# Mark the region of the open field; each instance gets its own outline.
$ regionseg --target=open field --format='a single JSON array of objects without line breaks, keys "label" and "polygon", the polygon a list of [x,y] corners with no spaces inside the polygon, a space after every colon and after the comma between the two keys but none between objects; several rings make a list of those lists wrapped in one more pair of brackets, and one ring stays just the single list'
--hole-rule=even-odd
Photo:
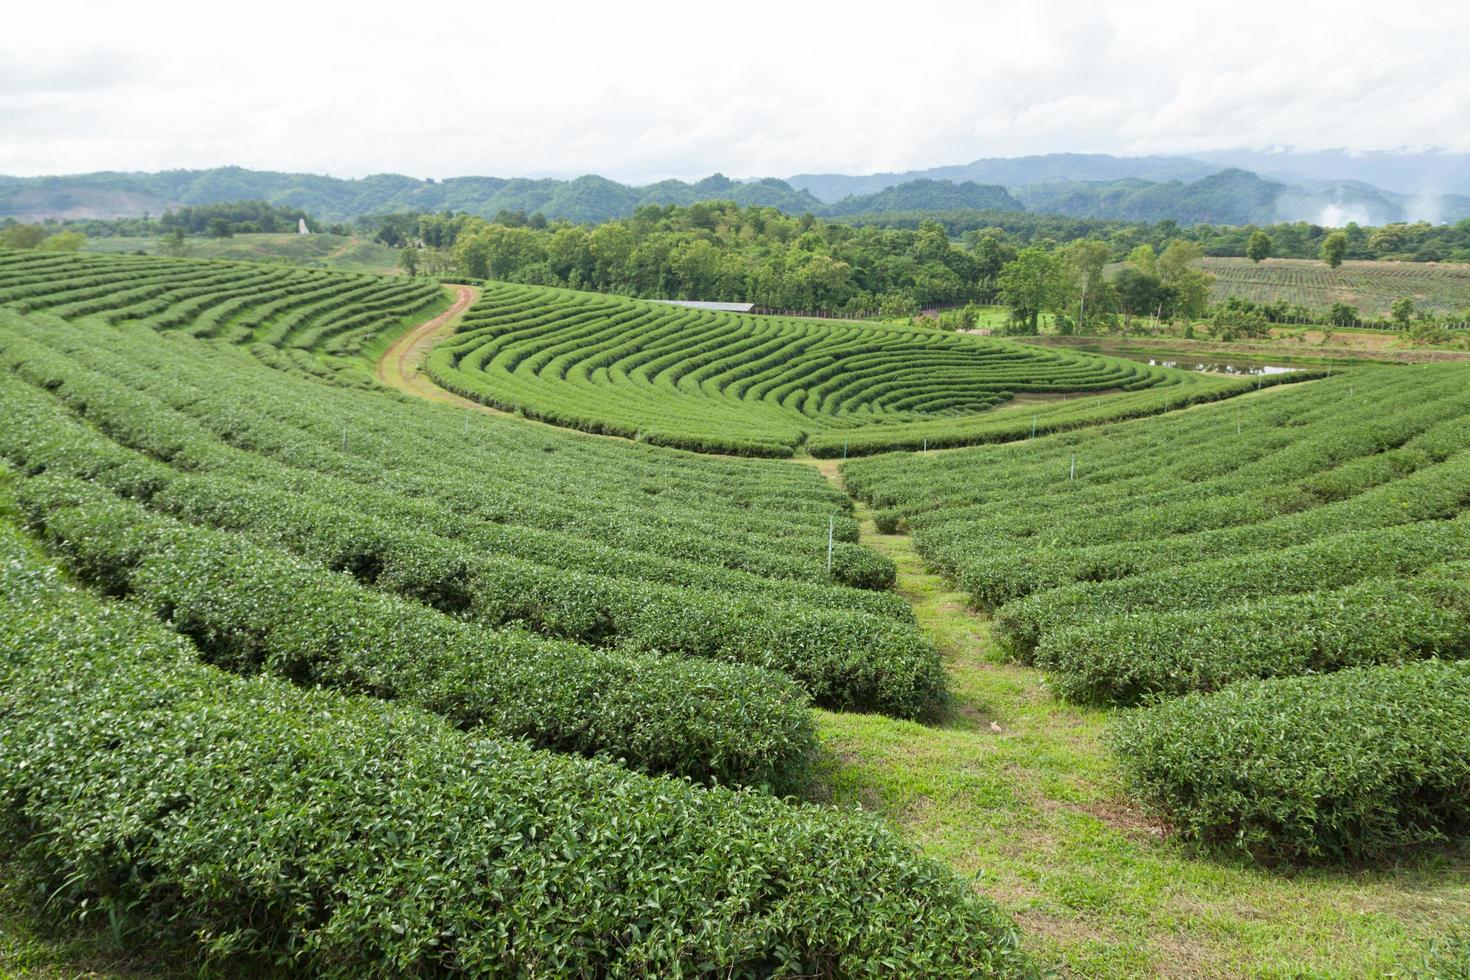
[{"label": "open field", "polygon": [[[310,267],[382,274],[397,274],[398,250],[362,238],[325,234],[300,235],[292,233],[250,233],[220,239],[194,237],[186,238],[185,257],[253,261],[278,261]],[[107,254],[130,254],[140,251],[152,255],[159,254],[161,242],[158,238],[101,237],[88,240],[83,251]]]},{"label": "open field", "polygon": [[1365,316],[1387,319],[1393,302],[1408,297],[1423,309],[1443,313],[1457,313],[1470,309],[1470,265],[1458,263],[1347,261],[1334,270],[1322,262],[1303,259],[1267,259],[1258,264],[1243,258],[1204,258],[1199,265],[1217,278],[1211,290],[1211,302],[1219,303],[1233,296],[1260,303],[1280,301],[1318,311],[1340,302],[1354,306]]},{"label": "open field", "polygon": [[[659,337],[648,303],[522,287],[449,290],[426,280],[216,261],[0,252],[0,818],[0,972],[37,976],[267,975],[274,971],[344,976],[664,974],[890,976],[1409,976],[1470,917],[1469,799],[1470,624],[1470,378],[1466,364],[1359,367],[1280,387],[930,332],[700,316]],[[433,384],[481,349],[492,364],[509,315],[527,342],[504,371],[475,371],[479,400],[549,417],[555,405],[758,436],[807,425],[804,448],[874,452],[922,432],[1000,444],[838,461],[699,454],[465,406]],[[736,398],[729,387],[786,363],[801,399]],[[822,345],[872,361],[829,392],[817,380]],[[594,366],[582,332],[547,342],[569,305],[610,338]],[[640,361],[638,393],[604,382],[622,357]],[[988,409],[976,391],[1063,401]],[[951,414],[900,419],[926,396]],[[1148,384],[1120,395],[1111,383],[1125,370]]]}]

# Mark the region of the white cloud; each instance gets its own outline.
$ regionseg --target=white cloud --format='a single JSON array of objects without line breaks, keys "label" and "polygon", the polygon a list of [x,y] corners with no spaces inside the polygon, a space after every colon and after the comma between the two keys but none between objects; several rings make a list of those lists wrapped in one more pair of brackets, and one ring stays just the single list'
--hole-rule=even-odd
[{"label": "white cloud", "polygon": [[869,172],[1058,150],[1139,153],[1278,146],[1364,150],[1415,145],[1470,151],[1469,9],[1456,3],[1404,0],[1389,10],[1380,4],[1241,0],[1226,6],[1162,4],[1145,0],[1047,0],[1043,2],[775,3],[712,6],[666,2],[525,4],[432,1],[388,4],[262,0],[249,5],[55,0],[7,12],[0,60],[0,174],[236,165],[354,175],[392,170],[421,176],[601,173],[632,181],[708,174],[779,175],[818,170]]}]

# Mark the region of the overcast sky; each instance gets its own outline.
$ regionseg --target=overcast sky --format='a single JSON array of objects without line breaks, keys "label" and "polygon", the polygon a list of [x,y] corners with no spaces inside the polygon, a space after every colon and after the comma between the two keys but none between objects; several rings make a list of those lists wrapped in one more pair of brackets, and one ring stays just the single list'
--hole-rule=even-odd
[{"label": "overcast sky", "polygon": [[1019,2],[763,2],[725,4],[567,1],[552,4],[402,0],[392,3],[253,0],[247,3],[48,0],[7,5],[0,37],[0,173],[18,175],[225,165],[358,176],[390,170],[421,177],[600,174],[639,182],[670,176],[783,176],[810,171],[864,173],[966,162],[977,157],[1063,151],[1135,154],[1266,147],[1377,149],[1437,147],[1470,152],[1470,4],[1448,0],[1385,3],[1234,0],[1213,4],[1050,0]]}]

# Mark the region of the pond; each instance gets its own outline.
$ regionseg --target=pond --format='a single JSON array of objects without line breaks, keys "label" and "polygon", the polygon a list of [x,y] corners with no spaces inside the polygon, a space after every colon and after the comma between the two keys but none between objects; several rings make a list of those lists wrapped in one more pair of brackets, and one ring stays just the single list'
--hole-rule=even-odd
[{"label": "pond", "polygon": [[1295,372],[1302,368],[1245,361],[1207,361],[1191,359],[1170,359],[1120,353],[1117,356],[1142,362],[1155,366],[1210,373],[1245,376],[1255,376],[1274,375]]}]

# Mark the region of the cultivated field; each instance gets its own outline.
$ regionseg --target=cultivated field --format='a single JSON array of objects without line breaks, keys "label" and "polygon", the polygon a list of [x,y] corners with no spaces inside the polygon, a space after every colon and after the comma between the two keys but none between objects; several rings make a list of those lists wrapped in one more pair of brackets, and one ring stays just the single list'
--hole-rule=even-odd
[{"label": "cultivated field", "polygon": [[1258,264],[1243,258],[1205,258],[1199,264],[1216,278],[1210,298],[1215,304],[1234,296],[1260,303],[1280,301],[1303,306],[1315,311],[1325,311],[1334,303],[1346,303],[1358,308],[1364,316],[1387,318],[1394,301],[1410,298],[1422,309],[1443,313],[1457,313],[1470,309],[1470,265],[1459,263],[1426,263],[1370,261],[1347,261],[1334,270],[1322,262],[1302,259],[1268,259]]},{"label": "cultivated field", "polygon": [[[1003,341],[931,330],[717,314],[588,293],[498,284],[489,288],[453,338],[430,356],[426,369],[438,384],[463,396],[565,426],[701,451],[761,456],[791,456],[799,447],[819,456],[1001,440],[1101,419],[1142,414],[1247,390],[1248,384],[1083,353],[1050,351]],[[1019,396],[1077,395],[1114,392],[1114,399],[1091,399],[1006,415],[988,411]]]},{"label": "cultivated field", "polygon": [[[1470,912],[1468,763],[1470,524],[1470,367],[1368,367],[1277,388],[933,332],[714,316],[589,294],[490,284],[419,375],[485,404],[438,404],[380,387],[374,364],[451,307],[449,291],[431,281],[210,260],[0,252],[0,933],[0,972],[250,976],[619,975],[1019,976],[1411,975]],[[746,458],[649,444],[656,440],[736,452],[871,453],[931,440],[1010,443],[848,460]]]},{"label": "cultivated field", "polygon": [[[303,266],[393,275],[397,270],[398,250],[361,238],[327,234],[300,235],[292,233],[242,233],[223,239],[191,237],[186,239],[185,246],[188,257],[253,261],[281,261]],[[105,254],[132,254],[139,251],[158,255],[163,242],[155,237],[100,237],[88,239],[84,251]]]}]

